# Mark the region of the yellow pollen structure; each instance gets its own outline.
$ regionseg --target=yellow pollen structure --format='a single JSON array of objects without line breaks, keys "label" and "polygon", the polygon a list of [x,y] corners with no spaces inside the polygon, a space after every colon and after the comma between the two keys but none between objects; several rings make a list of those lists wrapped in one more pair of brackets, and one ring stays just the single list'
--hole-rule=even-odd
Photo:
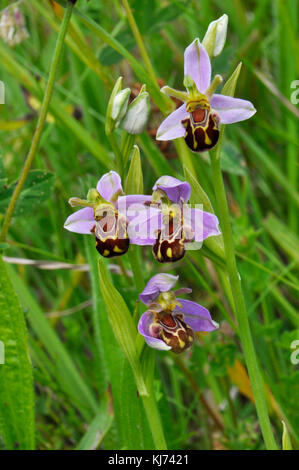
[{"label": "yellow pollen structure", "polygon": [[113,251],[117,253],[120,253],[124,250],[120,249],[117,245],[115,247],[114,245]]}]

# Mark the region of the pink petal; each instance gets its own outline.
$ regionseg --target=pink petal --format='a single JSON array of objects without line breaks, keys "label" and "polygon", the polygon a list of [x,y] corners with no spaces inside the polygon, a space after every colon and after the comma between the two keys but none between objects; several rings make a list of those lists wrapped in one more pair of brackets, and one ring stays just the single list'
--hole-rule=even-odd
[{"label": "pink petal", "polygon": [[158,140],[162,140],[162,141],[175,139],[181,137],[185,136],[185,129],[181,123],[181,121],[189,117],[189,115],[186,110],[186,105],[184,104],[172,113],[162,122],[157,131],[156,138]]},{"label": "pink petal", "polygon": [[195,331],[206,331],[208,332],[217,329],[219,325],[213,321],[209,312],[206,308],[195,302],[179,298],[177,299],[182,306],[181,308],[177,306],[175,309],[175,313],[183,313],[184,317],[183,319],[187,325]]},{"label": "pink petal", "polygon": [[65,221],[64,228],[70,231],[83,234],[92,234],[91,229],[92,230],[95,224],[93,208],[87,207],[77,211],[69,216]]},{"label": "pink petal", "polygon": [[165,273],[161,273],[152,277],[148,282],[143,291],[139,296],[140,300],[147,305],[151,304],[154,299],[162,292],[167,292],[172,289],[177,282],[179,277]]},{"label": "pink petal", "polygon": [[218,94],[214,94],[211,100],[211,107],[216,111],[220,118],[220,122],[223,124],[229,124],[242,121],[248,119],[253,116],[256,112],[256,110],[251,102],[246,100],[240,99]]},{"label": "pink petal", "polygon": [[140,204],[132,204],[127,211],[127,218],[129,222],[127,229],[128,235],[132,244],[141,245],[153,245],[155,242],[157,237],[157,233],[162,224],[161,210],[154,206],[146,207]]},{"label": "pink petal", "polygon": [[103,198],[107,201],[111,202],[111,201],[116,193],[122,193],[123,191],[120,176],[115,171],[111,171],[108,173],[104,174],[98,182],[97,186],[97,190]]},{"label": "pink petal", "polygon": [[168,350],[172,349],[162,340],[157,338],[155,338],[152,336],[150,331],[150,327],[153,321],[153,316],[154,315],[149,312],[145,312],[140,318],[138,325],[138,330],[140,334],[144,336],[146,343],[151,347],[155,349],[162,350]]},{"label": "pink petal", "polygon": [[173,177],[166,175],[159,177],[154,186],[153,190],[159,189],[163,190],[171,201],[175,203],[180,203],[181,199],[186,202],[189,200],[191,193],[191,188],[189,183],[184,181],[179,180]]},{"label": "pink petal", "polygon": [[209,56],[206,50],[197,37],[185,50],[184,57],[184,76],[188,75],[192,78],[195,83],[198,90],[203,94],[210,85],[211,77],[211,64]]},{"label": "pink petal", "polygon": [[219,222],[217,216],[211,213],[203,211],[200,209],[190,209],[187,205],[183,205],[183,220],[184,226],[191,227],[194,236],[193,240],[196,242],[202,242],[207,238],[211,236],[216,236],[220,234],[219,227]]}]

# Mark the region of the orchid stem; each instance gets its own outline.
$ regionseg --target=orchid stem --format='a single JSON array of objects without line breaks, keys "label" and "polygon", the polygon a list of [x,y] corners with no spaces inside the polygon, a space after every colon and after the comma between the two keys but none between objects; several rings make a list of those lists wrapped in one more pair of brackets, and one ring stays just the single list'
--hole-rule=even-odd
[{"label": "orchid stem", "polygon": [[114,135],[112,133],[107,136],[112,149],[115,156],[116,162],[116,166],[118,171],[121,178],[123,178],[124,174],[124,168],[122,154],[120,149],[118,145]]},{"label": "orchid stem", "polygon": [[165,439],[163,427],[159,410],[157,405],[157,401],[155,397],[154,388],[154,379],[155,363],[156,351],[149,348],[145,348],[143,352],[143,356],[142,360],[145,379],[146,387],[148,391],[149,395],[142,397],[143,403],[144,408],[147,416],[153,439],[156,450],[167,450],[167,444]]},{"label": "orchid stem", "polygon": [[238,322],[240,337],[254,397],[258,417],[262,433],[267,449],[277,450],[277,446],[273,435],[264,393],[262,380],[255,351],[249,323],[247,314],[245,301],[242,290],[241,283],[237,267],[233,243],[233,239],[228,206],[222,173],[220,156],[221,150],[221,144],[223,132],[221,132],[221,138],[216,148],[210,152],[211,166],[216,199],[224,243],[227,270],[234,300],[236,316]]},{"label": "orchid stem", "polygon": [[50,68],[48,81],[37,124],[32,141],[23,169],[8,206],[4,219],[0,237],[0,241],[5,241],[8,233],[10,223],[21,191],[24,185],[37,151],[40,141],[53,91],[57,71],[67,30],[71,17],[74,5],[71,1],[68,1],[62,21],[55,48]]}]

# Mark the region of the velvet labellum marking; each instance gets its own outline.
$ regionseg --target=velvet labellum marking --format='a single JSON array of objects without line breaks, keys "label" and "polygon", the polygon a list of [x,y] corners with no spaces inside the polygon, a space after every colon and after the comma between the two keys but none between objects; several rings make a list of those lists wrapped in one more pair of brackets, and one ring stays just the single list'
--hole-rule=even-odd
[{"label": "velvet labellum marking", "polygon": [[174,353],[178,354],[183,352],[191,347],[194,341],[194,333],[192,329],[183,321],[183,315],[172,315],[171,311],[164,311],[157,314],[155,320],[150,327],[151,334],[155,338],[163,340],[166,344],[166,345],[170,347]]},{"label": "velvet labellum marking", "polygon": [[191,101],[186,104],[186,108],[189,113],[190,117],[181,121],[182,125],[186,128],[184,138],[187,145],[193,152],[202,152],[213,148],[217,143],[219,139],[219,131],[220,121],[219,117],[216,113],[211,111],[209,103],[205,98],[199,101]]},{"label": "velvet labellum marking", "polygon": [[164,220],[164,226],[162,230],[158,230],[158,235],[156,241],[153,246],[153,252],[154,256],[157,261],[162,263],[167,262],[174,262],[179,260],[184,257],[185,252],[185,248],[184,244],[186,240],[183,228],[183,222],[182,217],[180,212],[176,214],[171,210],[166,214],[166,224]]},{"label": "velvet labellum marking", "polygon": [[112,207],[101,207],[95,211],[95,217],[96,223],[93,230],[96,238],[96,250],[104,257],[109,258],[123,255],[129,250],[130,241],[127,232],[127,226],[128,224],[126,218],[120,214]]}]

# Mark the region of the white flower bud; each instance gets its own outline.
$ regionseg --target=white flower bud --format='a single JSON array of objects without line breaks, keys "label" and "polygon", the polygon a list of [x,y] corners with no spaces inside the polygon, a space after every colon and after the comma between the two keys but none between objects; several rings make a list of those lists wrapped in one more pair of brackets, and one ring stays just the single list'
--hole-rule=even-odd
[{"label": "white flower bud", "polygon": [[143,132],[147,124],[150,113],[150,101],[148,92],[145,91],[145,87],[142,88],[139,94],[132,102],[128,107],[127,112],[122,120],[118,126],[130,134],[139,134]]},{"label": "white flower bud", "polygon": [[119,122],[124,116],[126,113],[129,99],[131,92],[130,88],[126,88],[117,93],[114,99],[112,104],[111,117],[115,122]]},{"label": "white flower bud", "polygon": [[202,42],[203,45],[207,51],[210,57],[215,57],[219,55],[222,51],[225,43],[227,34],[228,17],[225,13],[224,15],[209,24],[207,31]]},{"label": "white flower bud", "polygon": [[126,111],[129,97],[130,96],[126,97],[131,93],[129,89],[122,90],[122,77],[119,77],[115,84],[111,93],[109,101],[107,107],[105,127],[105,131],[107,135],[111,134],[114,130],[116,126],[116,121],[119,121],[124,115]]}]

